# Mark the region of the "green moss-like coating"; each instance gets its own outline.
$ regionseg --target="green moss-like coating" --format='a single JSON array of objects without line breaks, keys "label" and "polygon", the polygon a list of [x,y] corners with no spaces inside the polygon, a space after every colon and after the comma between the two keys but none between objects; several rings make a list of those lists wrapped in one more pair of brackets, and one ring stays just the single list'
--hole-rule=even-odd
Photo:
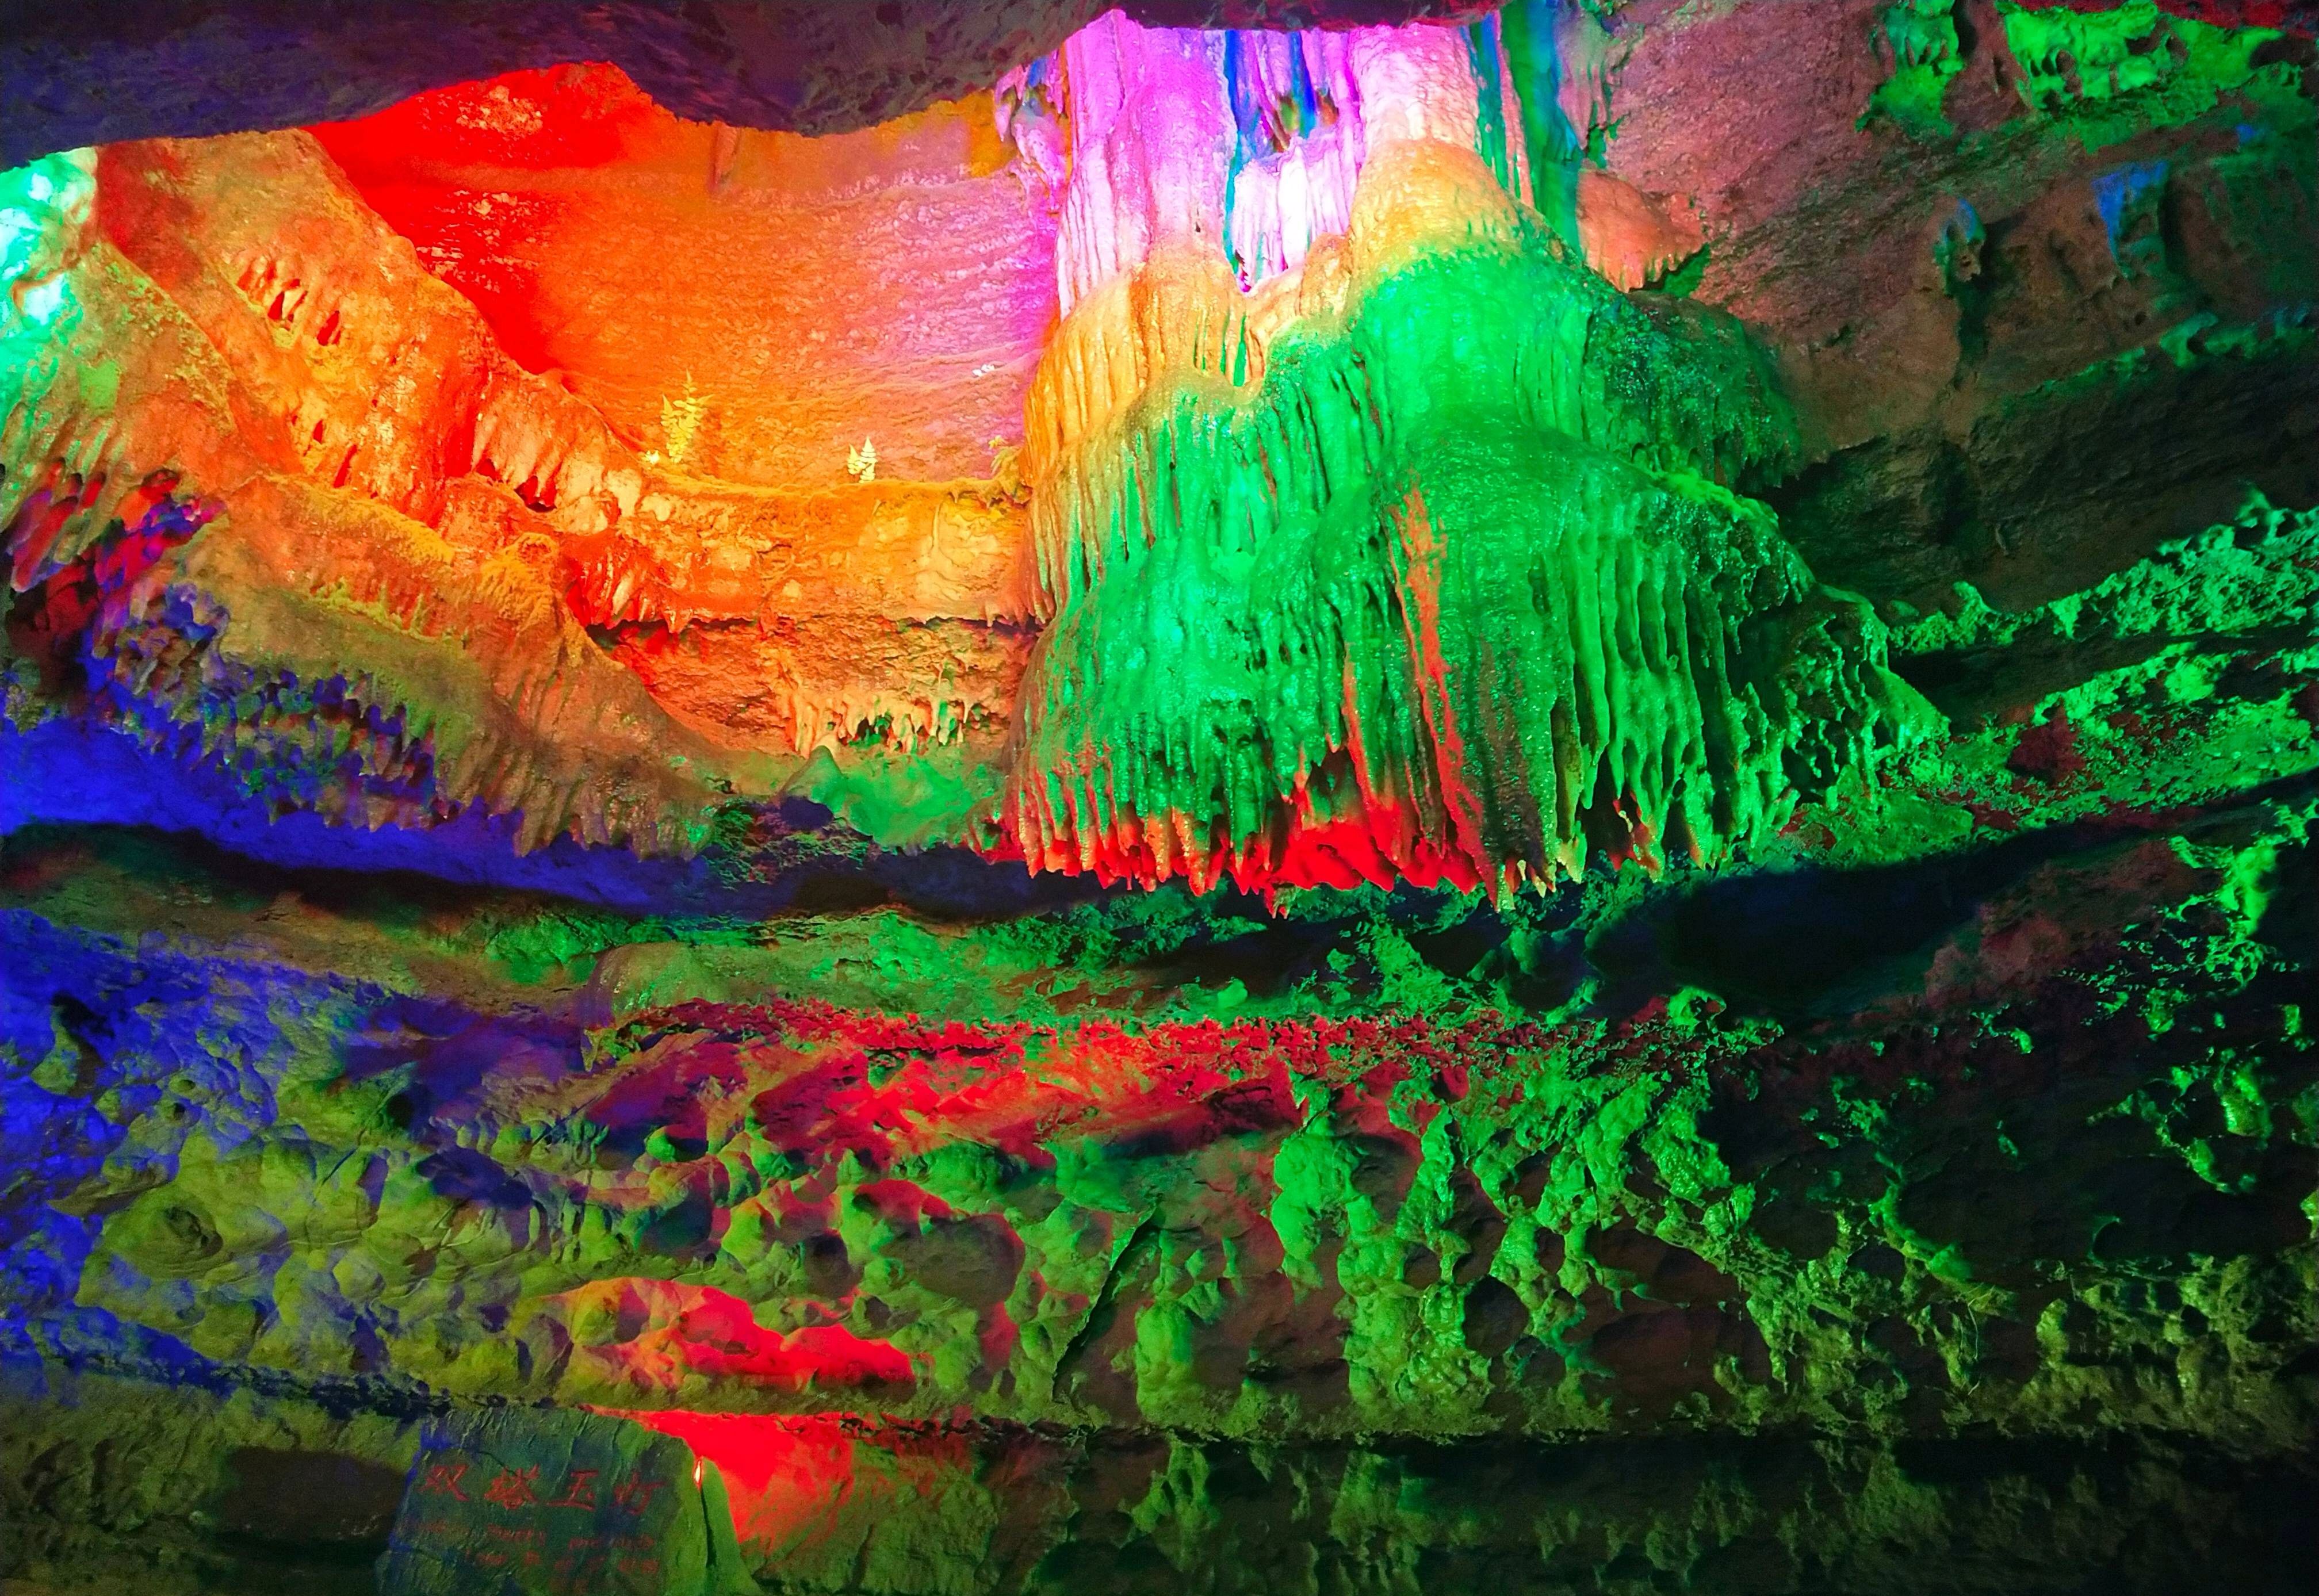
[{"label": "green moss-like coating", "polygon": [[[1146,419],[1069,461],[1040,500],[1042,579],[1056,608],[1026,682],[1007,818],[1033,861],[1145,878],[1212,879],[1225,861],[1243,881],[1381,879],[1389,872],[1496,884],[1577,873],[1586,852],[1712,855],[1763,839],[1785,822],[1793,794],[1929,726],[1916,696],[1883,670],[1881,632],[1861,601],[1818,588],[1761,507],[1717,484],[1780,464],[1790,446],[1780,412],[1736,329],[1678,306],[1655,317],[1535,239],[1511,253],[1475,248],[1416,263],[1367,286],[1346,321],[1285,336],[1252,394],[1196,379],[1148,404]],[[1296,832],[1340,833],[1300,855]]]},{"label": "green moss-like coating", "polygon": [[1876,26],[1878,43],[1891,63],[1891,74],[1879,86],[1859,120],[1863,125],[1878,117],[1889,118],[1912,137],[1945,136],[1953,131],[1942,107],[1949,84],[1963,68],[1963,51],[1955,23],[1954,0],[1900,0],[1883,8]]},{"label": "green moss-like coating", "polygon": [[[2033,10],[2000,0],[1998,8],[2008,50],[2019,72],[2018,93],[2030,109],[2065,118],[2089,150],[2114,145],[2149,127],[2179,124],[2204,113],[2225,94],[2247,92],[2292,106],[2300,101],[2291,86],[2295,69],[2284,63],[2258,67],[2254,57],[2280,34],[2262,28],[2226,28],[2161,14],[2154,0],[2134,0],[2096,10],[2053,5]],[[2296,122],[2308,123],[2308,105],[2304,103]]]}]

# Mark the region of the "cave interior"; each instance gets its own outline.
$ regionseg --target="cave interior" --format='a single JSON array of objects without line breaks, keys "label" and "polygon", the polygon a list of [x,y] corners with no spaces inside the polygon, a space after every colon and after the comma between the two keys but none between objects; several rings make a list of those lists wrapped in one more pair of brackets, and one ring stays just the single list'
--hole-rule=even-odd
[{"label": "cave interior", "polygon": [[571,1596],[2289,1591],[2319,1563],[2319,8],[2298,0],[113,0],[74,7],[0,12],[0,1594]]}]

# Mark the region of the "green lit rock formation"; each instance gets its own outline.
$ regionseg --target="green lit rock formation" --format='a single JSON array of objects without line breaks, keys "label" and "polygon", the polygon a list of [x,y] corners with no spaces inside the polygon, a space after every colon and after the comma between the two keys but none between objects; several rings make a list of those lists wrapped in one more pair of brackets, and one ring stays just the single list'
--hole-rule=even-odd
[{"label": "green lit rock formation", "polygon": [[[1304,316],[1270,342],[1261,376],[1250,374],[1246,329],[1225,324],[1180,383],[1155,388],[1123,421],[1079,443],[1038,487],[1042,581],[1053,614],[1027,683],[1009,816],[1031,861],[1132,879],[1349,887],[1359,881],[1545,886],[1581,872],[1585,856],[1720,858],[1783,825],[1798,789],[1818,790],[1936,719],[1883,666],[1883,630],[1863,600],[1818,588],[1762,506],[1719,485],[1773,473],[1792,451],[1782,413],[1739,329],[1677,302],[1637,306],[1510,214],[1482,212],[1510,237],[1351,271],[1341,312]],[[1350,252],[1366,266],[1397,213],[1356,197]]]}]

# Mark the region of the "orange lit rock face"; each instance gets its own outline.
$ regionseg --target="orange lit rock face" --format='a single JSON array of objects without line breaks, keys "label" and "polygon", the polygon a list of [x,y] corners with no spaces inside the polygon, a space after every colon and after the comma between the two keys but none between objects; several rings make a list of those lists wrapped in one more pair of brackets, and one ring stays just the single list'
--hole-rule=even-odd
[{"label": "orange lit rock face", "polygon": [[[221,756],[265,758],[283,735],[333,738],[327,729],[273,727],[260,707],[298,685],[345,681],[348,701],[389,716],[386,748],[309,752],[338,771],[311,800],[327,814],[364,823],[426,821],[446,801],[522,811],[533,834],[621,835],[668,846],[698,777],[676,775],[670,760],[711,752],[657,712],[633,677],[604,659],[560,602],[557,551],[566,528],[609,522],[645,482],[593,412],[504,359],[465,300],[422,272],[405,246],[348,192],[309,140],[294,134],[110,148],[98,164],[96,211],[73,238],[62,283],[77,309],[67,355],[103,383],[53,384],[15,412],[7,469],[78,486],[82,505],[14,575],[22,592],[105,556],[112,524],[160,471],[230,537],[193,539],[147,574],[129,629],[99,627],[88,645],[128,685]],[[560,456],[574,490],[548,515],[490,480],[488,449],[518,439],[530,455]]]},{"label": "orange lit rock face", "polygon": [[1610,174],[1590,170],[1580,173],[1577,188],[1577,220],[1581,243],[1589,264],[1622,290],[1639,289],[1682,265],[1701,249],[1704,239],[1696,219],[1666,203],[1655,200]]},{"label": "orange lit rock face", "polygon": [[[421,263],[472,299],[510,356],[588,401],[645,467],[671,474],[627,519],[566,541],[574,612],[679,720],[726,746],[796,752],[860,740],[907,751],[1003,727],[1029,642],[1019,632],[1020,493],[997,482],[1020,436],[1023,391],[1055,311],[1051,209],[997,140],[988,99],[979,95],[862,132],[817,140],[679,122],[611,68],[561,68],[449,89],[317,134],[365,199],[414,244]],[[492,464],[497,474],[552,510],[559,482],[523,457]]]},{"label": "orange lit rock face", "polygon": [[[402,717],[393,747],[320,807],[356,823],[417,822],[467,800],[522,816],[528,836],[577,835],[675,848],[716,792],[770,792],[812,747],[861,740],[909,750],[1003,725],[1027,642],[1019,634],[1020,491],[1007,475],[921,483],[847,478],[780,488],[693,474],[663,435],[636,448],[564,382],[524,370],[469,300],[435,276],[303,134],[111,146],[98,163],[95,212],[72,242],[76,359],[112,385],[58,384],[15,420],[9,470],[51,484],[9,537],[21,591],[99,555],[106,527],[156,471],[230,535],[194,541],[144,581],[150,591],[188,581],[225,619],[219,656],[285,683],[356,679],[359,701]],[[195,720],[207,676],[174,665],[131,675]],[[847,428],[884,402],[855,388]],[[969,435],[986,421],[952,404],[948,418]],[[702,405],[696,433],[717,436],[714,406]],[[239,717],[224,738],[264,736]]]},{"label": "orange lit rock face", "polygon": [[768,486],[844,483],[849,449],[874,441],[881,476],[928,481],[989,475],[993,444],[1018,437],[1023,390],[1054,311],[1053,217],[996,137],[989,97],[979,95],[858,133],[815,139],[678,121],[612,68],[561,68],[428,94],[365,122],[320,127],[316,133],[367,202],[417,246],[420,261],[477,303],[510,355],[533,370],[555,371],[636,446],[699,473]]}]

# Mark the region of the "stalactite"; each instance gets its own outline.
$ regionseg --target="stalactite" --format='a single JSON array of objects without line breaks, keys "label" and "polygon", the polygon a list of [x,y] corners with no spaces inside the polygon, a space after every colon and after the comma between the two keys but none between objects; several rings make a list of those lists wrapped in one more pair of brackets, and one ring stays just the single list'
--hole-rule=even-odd
[{"label": "stalactite", "polygon": [[[1331,127],[1363,152],[1340,239],[1301,234],[1319,210],[1235,216],[1228,265],[1191,241],[1122,262],[1110,282],[1087,286],[1043,360],[1027,409],[1033,558],[1045,631],[1025,681],[998,847],[1044,869],[1249,888],[1409,879],[1494,888],[1576,873],[1592,852],[1655,863],[1671,850],[1702,859],[1756,842],[1785,823],[1797,796],[1902,734],[1914,697],[1882,668],[1882,635],[1863,603],[1820,590],[1761,507],[1724,485],[1778,473],[1792,447],[1782,407],[1735,323],[1680,304],[1644,310],[1584,268],[1519,204],[1520,128],[1493,27],[1476,33],[1366,33],[1313,60],[1301,45],[1227,43],[1214,80],[1235,121],[1229,192],[1278,176]],[[1105,171],[1114,170],[1140,130],[1131,110],[1104,126]],[[1299,280],[1253,295],[1242,290],[1295,257]],[[1101,195],[1087,184],[1065,199],[1088,210]]]}]

